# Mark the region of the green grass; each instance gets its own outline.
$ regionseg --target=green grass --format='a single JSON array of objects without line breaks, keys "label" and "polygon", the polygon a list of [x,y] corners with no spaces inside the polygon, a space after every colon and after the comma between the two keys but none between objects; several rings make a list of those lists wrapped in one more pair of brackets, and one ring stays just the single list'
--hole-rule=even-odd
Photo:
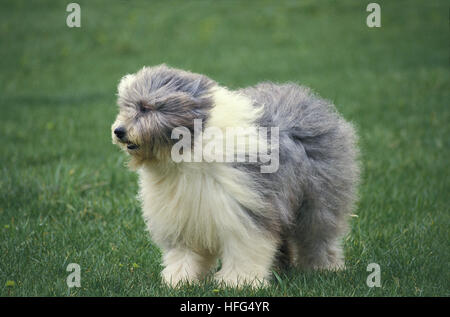
[{"label": "green grass", "polygon": [[[366,296],[450,296],[449,255],[449,101],[450,97],[448,4],[444,1],[378,1],[382,9],[382,28],[369,29],[366,25],[366,5],[371,1],[224,1],[213,3],[205,1],[115,1],[79,1],[82,11],[82,28],[66,28],[66,2],[37,2],[8,0],[0,3],[0,136],[0,296]],[[135,196],[137,190],[136,175],[125,168],[126,157],[110,142],[110,126],[116,114],[115,89],[120,77],[141,67],[163,63],[208,75],[224,85],[234,88],[251,85],[264,80],[298,82],[311,87],[322,96],[333,101],[343,115],[358,127],[364,172],[356,218],[352,218],[351,232],[345,242],[347,270],[342,272],[281,272],[269,287],[262,290],[220,288],[211,281],[174,290],[161,285],[160,251],[149,241]],[[373,262],[380,264],[382,285],[379,289],[366,287],[367,265]],[[81,265],[81,288],[68,289],[66,267],[70,262]]]}]

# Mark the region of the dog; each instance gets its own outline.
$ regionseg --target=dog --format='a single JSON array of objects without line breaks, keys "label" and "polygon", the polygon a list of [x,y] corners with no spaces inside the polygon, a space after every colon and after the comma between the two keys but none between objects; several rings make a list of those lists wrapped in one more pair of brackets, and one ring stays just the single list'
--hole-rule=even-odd
[{"label": "dog", "polygon": [[[357,136],[351,123],[344,120],[333,104],[319,97],[307,88],[293,83],[277,84],[266,82],[254,86],[233,91],[222,86],[207,76],[169,67],[164,65],[145,67],[136,73],[123,76],[118,86],[118,100],[119,112],[112,126],[112,141],[130,156],[129,165],[139,176],[139,198],[144,219],[152,240],[162,251],[163,270],[161,274],[164,282],[173,287],[187,282],[192,283],[203,279],[221,261],[220,269],[213,275],[217,281],[231,287],[251,286],[258,287],[267,285],[274,268],[291,266],[303,269],[336,270],[344,268],[342,238],[348,231],[349,218],[356,203],[360,171],[358,155]],[[255,128],[277,128],[262,138],[269,153],[276,153],[277,167],[269,172],[262,172],[262,156],[252,155],[250,146],[236,146],[228,134],[222,134],[222,141],[229,142],[234,151],[233,161],[190,160],[173,160],[173,149],[178,142],[174,136],[175,129],[182,129],[185,143],[181,155],[192,154],[194,146],[205,149],[208,144],[200,133],[211,127],[222,132],[229,127],[236,128],[247,142],[262,145]],[[235,160],[240,154],[245,160]]]}]

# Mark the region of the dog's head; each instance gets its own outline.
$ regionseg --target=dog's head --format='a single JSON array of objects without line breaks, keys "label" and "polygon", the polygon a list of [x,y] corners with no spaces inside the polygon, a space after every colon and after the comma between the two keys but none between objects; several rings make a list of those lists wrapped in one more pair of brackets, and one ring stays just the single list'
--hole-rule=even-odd
[{"label": "dog's head", "polygon": [[212,106],[211,89],[216,83],[205,76],[171,68],[164,65],[154,67],[144,67],[136,73],[127,75],[122,78],[118,86],[118,99],[119,113],[112,127],[112,134],[113,142],[130,154],[132,158],[132,165],[139,165],[146,161],[164,159],[166,155],[170,155],[170,149],[173,144],[171,137],[172,130],[177,127],[184,127],[190,130],[194,136],[194,119],[205,121]]}]

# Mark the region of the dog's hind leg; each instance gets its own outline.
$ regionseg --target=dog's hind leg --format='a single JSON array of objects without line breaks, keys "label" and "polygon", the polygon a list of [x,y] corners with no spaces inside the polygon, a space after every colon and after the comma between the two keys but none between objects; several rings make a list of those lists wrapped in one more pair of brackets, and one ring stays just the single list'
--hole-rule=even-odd
[{"label": "dog's hind leg", "polygon": [[344,268],[344,258],[343,249],[341,245],[341,240],[346,231],[345,215],[338,212],[319,203],[314,205],[306,203],[302,207],[299,218],[299,221],[294,234],[296,242],[296,265],[305,269],[315,269],[338,270]]}]

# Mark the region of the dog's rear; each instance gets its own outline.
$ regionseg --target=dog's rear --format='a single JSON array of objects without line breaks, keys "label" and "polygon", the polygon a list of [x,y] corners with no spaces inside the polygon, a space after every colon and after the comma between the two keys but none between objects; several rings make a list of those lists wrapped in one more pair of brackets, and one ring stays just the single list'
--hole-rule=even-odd
[{"label": "dog's rear", "polygon": [[[359,170],[357,140],[354,128],[340,116],[333,105],[314,94],[310,89],[294,84],[277,85],[272,83],[264,83],[238,91],[254,100],[255,105],[264,105],[264,114],[256,123],[262,126],[278,126],[280,139],[280,169],[274,174],[251,173],[254,178],[268,185],[260,187],[271,201],[275,210],[279,213],[282,224],[280,234],[283,240],[281,256],[286,257],[283,262],[288,262],[306,268],[314,268],[335,269],[343,266],[344,262],[340,241],[347,228],[348,219],[357,197],[357,187],[359,180]],[[243,164],[240,168],[247,168]]]}]

